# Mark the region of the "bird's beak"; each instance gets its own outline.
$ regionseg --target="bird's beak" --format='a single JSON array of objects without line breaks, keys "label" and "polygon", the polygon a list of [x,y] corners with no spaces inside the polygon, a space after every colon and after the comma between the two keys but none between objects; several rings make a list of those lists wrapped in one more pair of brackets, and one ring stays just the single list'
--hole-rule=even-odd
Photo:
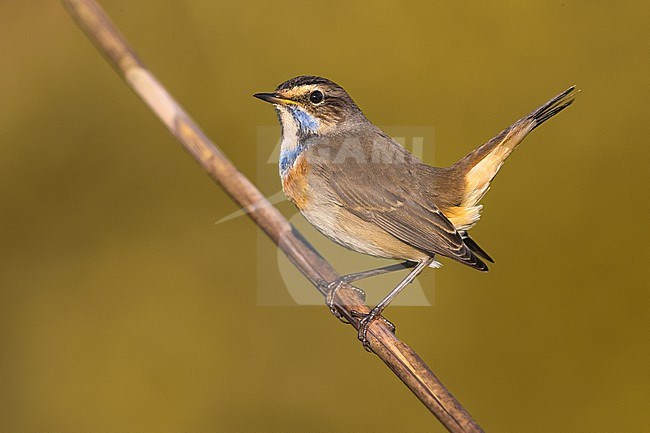
[{"label": "bird's beak", "polygon": [[292,100],[279,97],[276,93],[257,93],[253,95],[253,96],[264,101],[269,103],[276,104],[285,105],[296,104],[296,102]]}]

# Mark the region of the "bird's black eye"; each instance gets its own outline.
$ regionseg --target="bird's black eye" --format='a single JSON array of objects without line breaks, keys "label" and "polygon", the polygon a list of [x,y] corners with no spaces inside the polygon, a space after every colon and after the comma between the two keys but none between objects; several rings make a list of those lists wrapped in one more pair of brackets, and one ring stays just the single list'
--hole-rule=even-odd
[{"label": "bird's black eye", "polygon": [[314,104],[318,104],[322,102],[324,98],[324,96],[322,92],[318,90],[314,90],[309,96],[310,102]]}]

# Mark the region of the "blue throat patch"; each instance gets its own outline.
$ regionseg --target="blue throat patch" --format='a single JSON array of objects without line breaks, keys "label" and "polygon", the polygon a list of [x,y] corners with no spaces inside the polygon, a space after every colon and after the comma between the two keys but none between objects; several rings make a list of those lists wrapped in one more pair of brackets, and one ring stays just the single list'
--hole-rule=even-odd
[{"label": "blue throat patch", "polygon": [[306,138],[311,135],[317,134],[319,126],[319,121],[303,110],[293,106],[288,106],[289,110],[297,125],[299,130],[297,139],[298,143],[296,147],[292,149],[281,149],[279,166],[280,170],[280,175],[283,176],[293,165],[298,157],[306,148]]},{"label": "blue throat patch", "polygon": [[281,150],[279,166],[280,170],[280,175],[283,176],[293,165],[300,154],[301,154],[305,147],[304,144],[300,143],[294,148],[289,150]]},{"label": "blue throat patch", "polygon": [[313,134],[317,133],[319,126],[319,121],[315,118],[310,115],[305,111],[297,107],[293,106],[289,106],[289,109],[292,115],[299,127],[300,135],[304,135]]}]

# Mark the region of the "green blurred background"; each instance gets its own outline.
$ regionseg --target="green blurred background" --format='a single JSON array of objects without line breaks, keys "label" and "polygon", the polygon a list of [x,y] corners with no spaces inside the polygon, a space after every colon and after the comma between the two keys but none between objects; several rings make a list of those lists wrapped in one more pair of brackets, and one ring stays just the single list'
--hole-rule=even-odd
[{"label": "green blurred background", "polygon": [[[447,165],[574,82],[583,89],[573,106],[533,133],[509,161],[484,200],[485,211],[474,237],[498,262],[484,275],[452,262],[419,278],[425,293],[436,295],[432,307],[392,307],[386,315],[398,325],[398,335],[412,345],[488,432],[649,432],[648,191],[649,6],[641,2],[471,2],[254,2],[105,0],[101,2],[145,62],[242,171],[256,180],[257,127],[277,124],[272,108],[250,97],[300,73],[324,75],[345,86],[373,122],[382,125],[430,125],[436,129],[435,163]],[[217,432],[443,431],[442,427],[377,358],[363,351],[351,327],[342,326],[324,307],[262,307],[257,303],[257,230],[247,217],[214,224],[237,208],[179,146],[94,49],[57,2],[46,1],[0,2],[1,109],[0,182],[0,432],[113,432],[126,431]],[[279,208],[290,218],[296,211],[285,201]]]}]

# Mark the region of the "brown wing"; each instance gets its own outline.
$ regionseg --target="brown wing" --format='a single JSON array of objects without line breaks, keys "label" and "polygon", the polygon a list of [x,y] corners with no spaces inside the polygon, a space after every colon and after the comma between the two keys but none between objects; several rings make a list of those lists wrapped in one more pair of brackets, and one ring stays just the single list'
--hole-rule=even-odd
[{"label": "brown wing", "polygon": [[[347,152],[356,157],[343,160],[332,159],[326,164],[319,164],[313,168],[321,171],[321,175],[329,179],[330,190],[341,204],[345,204],[347,210],[366,221],[374,223],[397,239],[431,255],[438,254],[455,260],[481,271],[486,271],[487,267],[464,243],[460,235],[453,225],[427,196],[427,192],[416,186],[422,182],[413,181],[413,176],[422,175],[424,170],[417,164],[422,164],[419,160],[392,147],[399,144],[387,142],[388,137],[380,137],[385,143],[377,142],[376,136],[374,142],[347,142],[347,146],[360,146],[360,152]],[[358,155],[373,155],[369,146],[390,146],[406,160],[397,159],[393,162],[374,162],[371,157],[362,158]]]}]

